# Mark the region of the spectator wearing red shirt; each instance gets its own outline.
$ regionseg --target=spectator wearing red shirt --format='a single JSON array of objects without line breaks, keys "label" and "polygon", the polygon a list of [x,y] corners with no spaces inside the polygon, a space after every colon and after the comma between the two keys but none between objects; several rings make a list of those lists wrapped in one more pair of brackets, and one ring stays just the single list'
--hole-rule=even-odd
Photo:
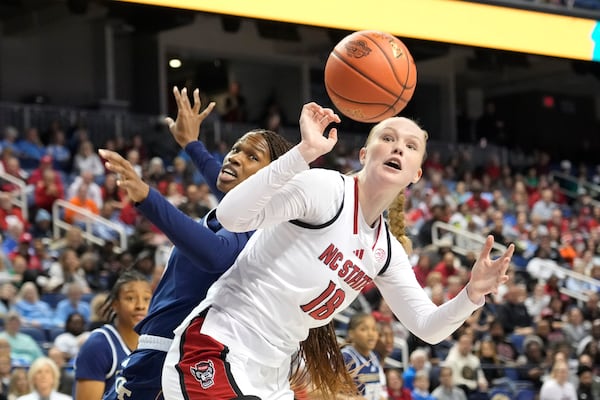
[{"label": "spectator wearing red shirt", "polygon": [[12,216],[16,217],[22,224],[23,227],[26,231],[28,228],[28,222],[24,217],[21,208],[17,206],[12,203],[12,196],[11,192],[0,192],[0,231],[6,231],[8,227],[7,217]]},{"label": "spectator wearing red shirt", "polygon": [[473,180],[471,187],[471,197],[467,199],[466,203],[469,209],[473,210],[477,208],[484,212],[487,210],[491,203],[486,199],[482,197],[482,187],[479,181]]},{"label": "spectator wearing red shirt", "polygon": [[61,175],[58,171],[53,168],[53,161],[52,156],[48,155],[44,155],[40,160],[39,167],[33,170],[30,175],[27,181],[28,185],[35,185],[43,179],[43,175],[45,170],[51,170],[55,171],[54,178],[57,185],[64,186]]},{"label": "spectator wearing red shirt", "polygon": [[64,188],[60,178],[57,180],[58,173],[50,168],[43,171],[41,179],[35,184],[34,195],[34,204],[37,209],[42,209],[51,212],[53,203],[59,199],[64,199]]},{"label": "spectator wearing red shirt", "polygon": [[451,276],[459,276],[459,270],[455,266],[455,254],[451,251],[446,251],[442,256],[442,260],[435,266],[434,271],[439,272],[442,277],[442,285],[447,288],[448,278]]},{"label": "spectator wearing red shirt", "polygon": [[8,255],[9,260],[13,261],[18,256],[20,256],[26,260],[27,264],[27,270],[30,271],[42,272],[43,269],[42,262],[32,247],[33,238],[31,234],[27,232],[23,232],[19,238],[17,247],[10,253]]},{"label": "spectator wearing red shirt", "polygon": [[424,253],[419,256],[417,263],[413,268],[414,273],[417,280],[421,286],[421,287],[425,287],[427,284],[427,277],[431,271],[431,257],[427,254]]}]

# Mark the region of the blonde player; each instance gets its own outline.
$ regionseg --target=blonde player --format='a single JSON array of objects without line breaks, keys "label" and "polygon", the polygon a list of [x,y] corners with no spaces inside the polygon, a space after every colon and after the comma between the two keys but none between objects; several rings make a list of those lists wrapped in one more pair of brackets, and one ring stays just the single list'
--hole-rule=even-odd
[{"label": "blonde player", "polygon": [[309,168],[309,163],[330,151],[336,142],[337,132],[331,129],[327,138],[322,134],[331,123],[339,123],[341,119],[331,110],[310,102],[304,106],[300,118],[301,142],[287,153],[230,191],[217,208],[217,216],[224,226],[233,231],[246,231],[259,228],[232,266],[210,289],[205,300],[199,304],[177,329],[163,369],[163,387],[165,399],[293,399],[288,380],[291,358],[311,328],[323,326],[354,300],[365,285],[374,282],[400,321],[420,338],[432,343],[441,341],[458,328],[471,313],[483,304],[485,295],[498,289],[508,278],[506,273],[514,248],[510,246],[504,255],[494,261],[489,258],[494,238],[488,237],[472,270],[470,281],[456,297],[439,307],[432,303],[416,280],[406,253],[399,241],[391,236],[382,215],[407,186],[419,180],[422,174],[421,165],[425,155],[427,134],[411,120],[397,117],[386,119],[374,127],[360,153],[361,170],[353,177],[342,176],[338,172]]}]

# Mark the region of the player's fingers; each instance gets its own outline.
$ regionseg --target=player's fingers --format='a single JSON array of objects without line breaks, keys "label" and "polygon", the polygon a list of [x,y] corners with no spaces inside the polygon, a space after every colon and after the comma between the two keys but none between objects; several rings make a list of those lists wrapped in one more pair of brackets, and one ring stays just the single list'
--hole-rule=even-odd
[{"label": "player's fingers", "polygon": [[193,92],[193,101],[192,112],[193,110],[194,114],[198,114],[201,108],[201,103],[199,94],[199,90],[197,87]]},{"label": "player's fingers", "polygon": [[334,145],[337,143],[338,137],[337,129],[335,128],[331,128],[328,135],[328,140]]},{"label": "player's fingers", "polygon": [[177,107],[178,107],[179,110],[181,107],[181,94],[177,86],[174,86],[173,88],[173,92]]},{"label": "player's fingers", "polygon": [[208,106],[200,113],[200,116],[202,120],[208,116],[212,111],[214,108],[216,104],[215,102],[210,102]]},{"label": "player's fingers", "polygon": [[191,107],[189,99],[187,92],[187,88],[184,87],[181,91],[181,103],[184,108],[184,109],[188,110],[192,108]]},{"label": "player's fingers", "polygon": [[117,163],[125,159],[122,156],[116,152],[105,149],[99,149],[98,152],[101,157],[107,160],[117,162]]},{"label": "player's fingers", "polygon": [[481,260],[488,258],[489,258],[490,253],[494,242],[493,237],[494,236],[488,235],[481,250],[479,258]]},{"label": "player's fingers", "polygon": [[165,122],[169,128],[169,129],[173,127],[175,125],[175,121],[170,117],[166,117],[165,120]]}]

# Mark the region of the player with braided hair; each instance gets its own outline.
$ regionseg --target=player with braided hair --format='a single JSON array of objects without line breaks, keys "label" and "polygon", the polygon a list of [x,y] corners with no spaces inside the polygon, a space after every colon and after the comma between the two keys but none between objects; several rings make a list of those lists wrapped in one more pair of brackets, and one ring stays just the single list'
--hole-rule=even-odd
[{"label": "player with braided hair", "polygon": [[[375,125],[358,157],[363,167],[356,175],[348,177],[337,172],[308,167],[311,162],[330,151],[337,140],[337,129],[331,128],[327,136],[322,135],[330,124],[341,122],[333,111],[310,102],[303,107],[300,118],[301,141],[293,149],[228,192],[217,208],[217,217],[227,229],[240,232],[258,229],[231,268],[212,285],[205,299],[194,309],[177,329],[163,368],[163,388],[166,400],[195,399],[292,399],[294,395],[288,381],[291,359],[312,328],[325,326],[342,310],[348,307],[366,285],[373,281],[397,317],[409,330],[430,343],[440,342],[458,328],[473,311],[484,304],[486,294],[498,291],[498,286],[508,281],[507,270],[515,247],[511,244],[502,256],[492,261],[490,257],[494,237],[488,237],[472,270],[470,280],[461,293],[439,307],[433,304],[416,280],[406,252],[398,240],[391,235],[382,215],[404,188],[420,179],[426,144],[426,133],[410,119],[398,117],[389,118]],[[320,392],[328,399],[337,394]]]},{"label": "player with braided hair", "polygon": [[[173,331],[197,303],[202,300],[211,284],[232,265],[235,259],[250,238],[253,232],[232,233],[221,227],[213,209],[198,223],[180,211],[170,203],[157,191],[141,180],[129,162],[115,152],[100,149],[100,155],[107,161],[106,165],[109,170],[119,174],[118,184],[136,204],[137,209],[161,230],[175,245],[151,301],[148,316],[135,327],[140,336],[139,346],[126,360],[112,390],[105,396],[105,400],[157,400],[163,398],[160,377],[165,356],[173,337]],[[190,104],[186,89],[173,88],[178,110],[177,120],[167,119],[170,131],[177,142],[187,153],[206,180],[214,194],[220,199],[235,186],[286,152],[292,146],[286,139],[274,132],[262,129],[251,130],[235,142],[222,164],[209,153],[202,142],[198,140],[201,124],[216,105],[211,102],[202,112],[198,89],[193,92],[194,104]]]}]

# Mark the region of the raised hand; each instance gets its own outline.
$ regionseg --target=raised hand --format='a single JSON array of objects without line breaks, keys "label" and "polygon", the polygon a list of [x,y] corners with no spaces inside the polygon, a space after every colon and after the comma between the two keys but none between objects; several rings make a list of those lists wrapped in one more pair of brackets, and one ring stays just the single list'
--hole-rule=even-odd
[{"label": "raised hand", "polygon": [[478,303],[482,297],[490,293],[496,294],[500,285],[508,281],[509,277],[506,273],[509,267],[510,262],[515,248],[514,244],[510,244],[504,254],[500,257],[494,260],[490,259],[490,253],[494,242],[493,235],[487,237],[480,254],[471,271],[471,277],[467,288],[467,292],[470,298],[473,302]]},{"label": "raised hand", "polygon": [[137,174],[130,162],[125,159],[116,152],[104,149],[101,149],[97,151],[101,157],[106,160],[105,165],[108,170],[117,174],[118,174],[117,185],[126,191],[129,198],[135,202],[140,202],[148,196],[150,188]]},{"label": "raised hand", "polygon": [[316,103],[312,102],[304,105],[302,109],[299,122],[301,135],[301,141],[298,148],[305,161],[309,163],[332,150],[337,141],[337,128],[330,128],[327,136],[324,136],[325,130],[332,122],[340,123],[340,118],[331,108],[324,108]]},{"label": "raised hand", "polygon": [[175,85],[173,92],[178,109],[177,117],[175,121],[168,116],[165,120],[171,133],[178,144],[183,148],[190,142],[198,140],[200,132],[200,127],[205,118],[208,116],[215,106],[213,101],[200,113],[201,103],[198,89],[193,90],[193,105],[190,104],[186,88],[181,89],[181,93]]}]

